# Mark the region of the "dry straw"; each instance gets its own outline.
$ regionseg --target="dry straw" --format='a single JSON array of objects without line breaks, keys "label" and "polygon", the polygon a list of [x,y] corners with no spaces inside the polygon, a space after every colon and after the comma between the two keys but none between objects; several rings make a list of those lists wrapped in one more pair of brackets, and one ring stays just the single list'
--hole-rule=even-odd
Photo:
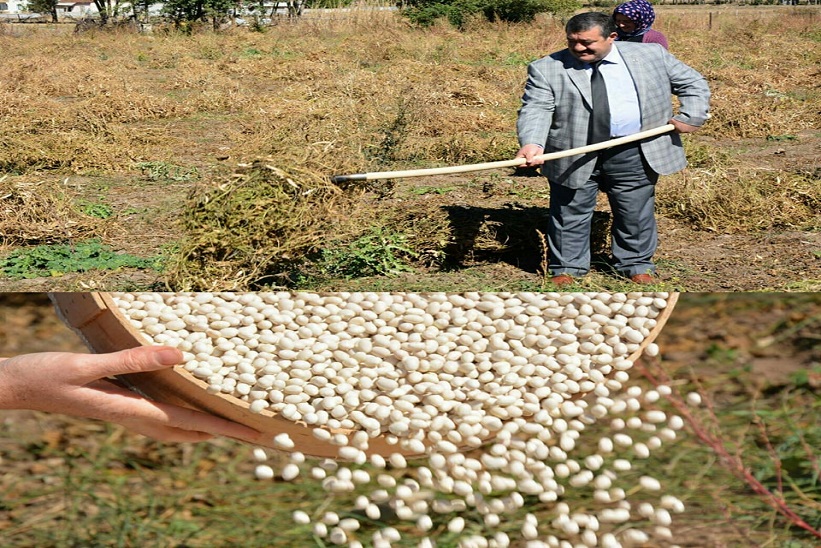
[{"label": "dry straw", "polygon": [[333,230],[335,208],[342,196],[339,188],[315,174],[306,171],[286,172],[262,159],[246,166],[227,178],[197,186],[190,195],[183,219],[187,236],[180,245],[178,262],[170,267],[170,277],[174,286],[202,290],[215,288],[230,289],[258,286],[281,286],[288,282],[286,275],[290,268],[301,263],[305,255],[316,249]]},{"label": "dry straw", "polygon": [[[267,255],[276,259],[265,267],[266,252],[258,251],[261,241],[252,234],[246,240],[207,219],[187,217],[190,242],[231,242],[236,251],[186,253],[193,265],[180,265],[173,279],[177,287],[213,287],[235,279],[236,287],[262,276],[286,273],[291,250],[305,250],[340,237],[340,224],[328,225],[328,209],[340,206],[342,196],[360,203],[349,211],[370,207],[370,218],[399,223],[391,228],[404,231],[424,264],[433,264],[461,242],[462,227],[450,225],[455,207],[476,205],[481,198],[472,181],[460,181],[461,201],[426,200],[404,215],[396,215],[397,202],[379,197],[363,199],[357,189],[333,189],[323,180],[333,174],[435,167],[503,160],[514,156],[517,146],[514,127],[527,62],[563,47],[562,22],[542,15],[531,25],[472,24],[461,32],[442,24],[426,30],[414,29],[393,12],[358,12],[346,17],[305,18],[258,34],[239,29],[220,33],[135,35],[102,32],[79,36],[33,32],[0,35],[0,47],[9,54],[7,77],[0,79],[0,170],[23,174],[57,171],[59,175],[106,176],[113,173],[133,173],[140,162],[169,161],[207,175],[222,161],[234,165],[265,156],[300,188],[318,188],[289,206],[300,212],[290,228],[283,226]],[[818,226],[819,179],[814,165],[789,165],[791,144],[801,144],[821,128],[818,100],[817,14],[801,10],[688,9],[666,6],[659,9],[658,27],[669,36],[672,52],[707,76],[713,93],[712,118],[702,131],[685,139],[692,167],[661,182],[658,199],[660,212],[684,219],[700,229],[756,231],[784,227],[805,229]],[[521,235],[514,226],[500,231],[491,218],[480,229],[492,250],[539,248],[535,233]],[[760,146],[766,138],[785,140],[785,169],[749,159],[748,146]],[[244,221],[264,235],[265,210],[242,204],[237,211],[262,217]],[[212,181],[194,191],[194,200],[215,194],[226,181]],[[231,182],[231,193],[247,192],[248,180]],[[531,196],[510,199],[538,207],[546,205]],[[391,193],[398,198],[409,188],[400,184]],[[353,226],[341,232],[354,235],[361,229]],[[194,203],[199,215],[212,211]],[[239,256],[243,265],[228,264]]]},{"label": "dry straw", "polygon": [[33,181],[23,181],[11,179],[6,176],[0,178],[0,246],[33,246],[45,244],[62,243],[72,240],[81,240],[94,237],[103,237],[116,228],[113,223],[86,215],[80,212],[75,203],[78,191],[66,181],[45,180]]},{"label": "dry straw", "polygon": [[[33,143],[46,143],[37,154],[20,155],[11,147],[0,148],[0,164],[18,170],[43,168],[126,170],[135,158],[156,160],[184,150],[194,163],[207,163],[215,150],[207,145],[228,146],[242,159],[277,154],[289,159],[307,148],[327,153],[320,165],[332,174],[367,170],[482,162],[508,158],[515,150],[514,122],[527,62],[562,47],[561,21],[540,17],[533,25],[472,25],[463,33],[442,25],[426,30],[412,29],[392,12],[362,12],[343,19],[320,18],[280,25],[266,33],[236,31],[217,34],[143,36],[99,33],[81,37],[34,34],[0,38],[12,56],[9,77],[0,81],[4,120],[0,141],[23,143],[23,150],[37,150]],[[701,135],[732,139],[793,133],[819,127],[816,87],[818,59],[811,37],[812,20],[796,10],[775,16],[757,11],[716,18],[709,29],[705,11],[682,16],[672,9],[658,17],[676,55],[707,75],[714,93],[713,118]],[[179,138],[168,143],[150,133],[164,130]],[[801,55],[780,56],[779,51],[801,51]]]}]

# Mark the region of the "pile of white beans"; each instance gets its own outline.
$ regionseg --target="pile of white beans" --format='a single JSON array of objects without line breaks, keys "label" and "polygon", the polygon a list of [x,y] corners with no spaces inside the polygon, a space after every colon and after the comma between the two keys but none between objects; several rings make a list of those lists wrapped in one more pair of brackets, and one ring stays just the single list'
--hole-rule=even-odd
[{"label": "pile of white beans", "polygon": [[[209,392],[231,395],[247,402],[253,412],[271,411],[286,419],[311,426],[316,437],[338,446],[338,459],[318,462],[302,455],[286,433],[275,437],[275,446],[292,453],[278,477],[316,481],[333,497],[371,489],[370,493],[355,497],[354,506],[366,522],[379,521],[388,507],[393,518],[412,521],[422,538],[419,547],[436,545],[434,531],[462,547],[505,547],[525,540],[528,546],[626,546],[647,543],[670,545],[672,513],[683,511],[683,504],[672,496],[661,496],[660,481],[631,471],[634,460],[648,458],[684,426],[681,417],[669,416],[654,405],[668,388],[646,391],[627,385],[634,355],[653,328],[668,299],[666,293],[306,293],[115,293],[114,301],[126,317],[155,343],[176,346],[186,354],[185,370],[207,383]],[[315,517],[299,510],[293,519],[335,545],[384,547],[402,539],[397,529],[385,525],[368,534],[360,521],[328,510]],[[403,450],[388,455],[368,454],[369,440],[379,435]],[[577,510],[561,499],[567,490],[590,490],[589,504]],[[609,420],[609,434],[590,441],[582,435],[587,426]],[[262,479],[278,476],[271,466],[260,461],[256,475]],[[550,521],[539,521],[529,507],[552,508]],[[524,516],[510,534],[511,515]],[[643,352],[656,356],[658,347],[650,343]],[[628,500],[628,493],[643,497],[637,504]],[[268,456],[260,448],[256,457],[263,462]],[[404,454],[419,455],[409,464]]]}]

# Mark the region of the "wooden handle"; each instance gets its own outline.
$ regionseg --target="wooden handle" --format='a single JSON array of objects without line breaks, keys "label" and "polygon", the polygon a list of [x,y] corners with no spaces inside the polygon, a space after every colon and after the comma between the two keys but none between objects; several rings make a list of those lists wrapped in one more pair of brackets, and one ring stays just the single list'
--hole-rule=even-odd
[{"label": "wooden handle", "polygon": [[[456,166],[398,171],[376,172],[348,175],[338,175],[331,178],[334,183],[349,181],[355,181],[417,177],[424,176],[460,173],[519,166],[526,164],[525,158],[516,158],[511,160]],[[572,149],[539,155],[534,158],[549,161],[569,156],[584,154],[613,147],[666,133],[675,129],[673,123],[663,126],[631,135]]]}]

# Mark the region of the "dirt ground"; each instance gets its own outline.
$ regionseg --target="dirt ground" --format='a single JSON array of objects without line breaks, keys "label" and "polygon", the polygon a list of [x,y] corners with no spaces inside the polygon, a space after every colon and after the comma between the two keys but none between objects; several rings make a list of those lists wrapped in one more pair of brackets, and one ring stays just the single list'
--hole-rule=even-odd
[{"label": "dirt ground", "polygon": [[[412,211],[423,200],[447,210],[454,220],[474,217],[476,224],[471,234],[452,233],[452,239],[459,243],[460,267],[479,270],[490,286],[496,280],[503,288],[503,280],[537,284],[542,279],[540,267],[542,257],[533,229],[544,231],[549,201],[547,180],[532,171],[517,170],[501,171],[492,174],[480,173],[472,177],[468,174],[398,181],[392,191],[392,198]],[[821,230],[768,230],[755,233],[735,232],[722,227],[711,230],[698,229],[680,220],[657,213],[659,229],[659,247],[655,257],[660,281],[677,290],[702,292],[747,291],[821,291]],[[821,179],[821,134],[809,131],[802,134],[795,145],[756,139],[746,140],[732,144],[742,162],[760,169],[788,172],[805,171]],[[597,218],[601,223],[598,228],[606,232],[610,212],[605,197],[600,193],[594,224],[593,251],[605,252],[609,249],[603,233],[597,234]],[[436,280],[452,275],[457,281],[451,285],[458,291],[465,279],[458,269],[454,273],[428,272],[408,275],[404,277],[411,286],[421,277]],[[496,245],[482,250],[474,236],[482,232],[495,232]],[[408,190],[425,186],[433,190],[428,194],[408,198]],[[594,271],[603,272],[608,266],[594,257]],[[666,180],[662,176],[658,185],[662,190]],[[442,195],[436,192],[451,189]],[[453,226],[465,226],[463,221]],[[592,287],[601,279],[594,279]]]},{"label": "dirt ground", "polygon": [[[361,208],[403,208],[422,217],[448,213],[450,227],[447,270],[414,265],[414,272],[396,278],[343,281],[326,289],[365,289],[370,287],[388,290],[498,290],[537,287],[545,281],[540,268],[543,257],[535,230],[544,231],[549,200],[546,180],[530,171],[508,169],[452,175],[369,182],[372,188],[362,196]],[[821,227],[817,230],[778,230],[754,232],[736,232],[723,226],[710,230],[697,229],[686,222],[658,214],[660,244],[655,258],[665,290],[700,291],[821,291]],[[172,183],[108,177],[105,182],[112,205],[117,211],[139,209],[142,213],[122,216],[109,225],[105,242],[117,251],[144,257],[155,255],[184,234],[176,223],[191,183]],[[50,277],[21,280],[0,279],[0,291],[64,291],[136,289],[165,289],[163,275],[149,270],[126,270],[60,274]],[[757,139],[732,144],[744,161],[762,170],[809,173],[821,178],[821,134],[809,130],[790,143]],[[73,185],[92,196],[100,183],[92,178],[74,177]],[[588,286],[595,289],[603,280],[594,276],[608,267],[594,261],[594,275]],[[605,198],[600,194],[599,218],[606,224],[609,214]],[[604,233],[592,243],[602,251],[607,249]],[[219,151],[198,150],[198,158],[217,156]]]}]

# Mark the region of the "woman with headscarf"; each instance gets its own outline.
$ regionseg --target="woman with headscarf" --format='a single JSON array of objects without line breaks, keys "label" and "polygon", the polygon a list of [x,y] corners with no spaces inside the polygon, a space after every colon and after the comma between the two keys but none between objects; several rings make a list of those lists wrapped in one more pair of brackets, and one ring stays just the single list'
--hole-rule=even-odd
[{"label": "woman with headscarf", "polygon": [[616,6],[613,17],[617,27],[618,40],[648,43],[656,43],[662,45],[665,49],[669,49],[667,40],[663,33],[650,28],[655,19],[655,13],[651,4],[646,0],[632,0]]}]

